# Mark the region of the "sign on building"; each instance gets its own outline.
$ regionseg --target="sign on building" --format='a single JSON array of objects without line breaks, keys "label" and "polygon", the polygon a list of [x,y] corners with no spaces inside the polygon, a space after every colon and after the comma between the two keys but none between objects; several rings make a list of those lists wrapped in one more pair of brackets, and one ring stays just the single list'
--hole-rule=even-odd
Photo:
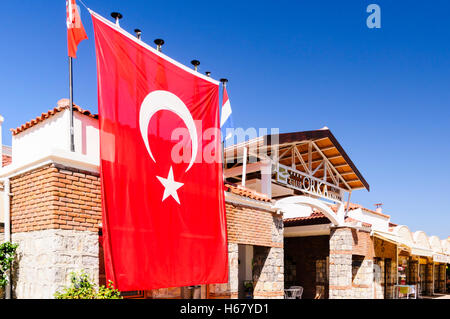
[{"label": "sign on building", "polygon": [[309,194],[318,196],[336,202],[342,202],[342,199],[344,190],[336,185],[333,185],[323,180],[307,174],[298,170],[289,167],[281,164],[277,164],[275,169],[276,173],[275,181],[281,184],[285,185],[289,187]]}]

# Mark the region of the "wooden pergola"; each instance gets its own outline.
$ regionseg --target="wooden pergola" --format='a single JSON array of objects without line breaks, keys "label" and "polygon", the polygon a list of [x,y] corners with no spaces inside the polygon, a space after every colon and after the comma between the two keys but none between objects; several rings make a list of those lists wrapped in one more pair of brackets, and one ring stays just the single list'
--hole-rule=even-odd
[{"label": "wooden pergola", "polygon": [[[225,165],[224,176],[228,181],[245,185],[246,181],[263,180],[262,166],[270,164],[272,168],[270,182],[277,184],[276,168],[289,169],[292,178],[292,174],[313,179],[330,186],[334,186],[341,191],[345,191],[350,194],[353,190],[364,189],[370,190],[369,185],[329,129],[325,128],[318,130],[267,135],[256,138],[225,148],[224,153]],[[301,191],[294,189],[291,194],[301,194]],[[280,197],[287,196],[281,193]]]}]

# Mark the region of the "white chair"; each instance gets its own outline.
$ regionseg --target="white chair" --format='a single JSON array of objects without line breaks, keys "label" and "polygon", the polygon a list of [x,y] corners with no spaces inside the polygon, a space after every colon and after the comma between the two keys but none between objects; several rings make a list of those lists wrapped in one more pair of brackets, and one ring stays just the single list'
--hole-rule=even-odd
[{"label": "white chair", "polygon": [[414,295],[414,299],[417,299],[417,286],[415,285],[410,285],[410,287],[408,293],[408,298],[409,300],[409,295],[412,294]]},{"label": "white chair", "polygon": [[303,287],[301,286],[291,286],[290,289],[296,289],[296,293],[295,294],[294,299],[302,299]]}]

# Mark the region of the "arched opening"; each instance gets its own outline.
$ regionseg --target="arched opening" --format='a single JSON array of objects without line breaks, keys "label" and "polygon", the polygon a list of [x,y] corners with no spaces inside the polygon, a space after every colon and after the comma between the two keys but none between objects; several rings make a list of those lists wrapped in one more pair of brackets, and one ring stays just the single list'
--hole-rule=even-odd
[{"label": "arched opening", "polygon": [[[333,212],[331,208],[327,206],[324,202],[310,197],[304,196],[291,196],[293,197],[288,197],[277,201],[274,207],[280,210],[288,212],[292,214],[293,212],[293,207],[295,210],[295,205],[299,205],[299,210],[301,210],[300,206],[307,206],[311,208],[311,213],[314,209],[319,211],[325,215],[334,225],[339,226],[341,223],[337,214]],[[289,217],[295,217],[294,215]]]}]

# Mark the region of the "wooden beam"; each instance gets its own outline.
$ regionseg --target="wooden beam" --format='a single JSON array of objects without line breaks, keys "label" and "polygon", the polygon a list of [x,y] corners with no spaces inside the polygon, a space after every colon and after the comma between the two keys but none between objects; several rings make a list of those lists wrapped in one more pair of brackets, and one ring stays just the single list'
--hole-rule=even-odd
[{"label": "wooden beam", "polygon": [[345,180],[339,173],[332,165],[332,164],[329,160],[320,150],[315,144],[314,142],[310,143],[316,148],[325,160],[329,163],[331,168],[337,176],[341,179],[343,183],[347,186],[348,190],[350,190],[352,189],[347,183]]},{"label": "wooden beam", "polygon": [[310,173],[310,171],[308,167],[303,159],[304,158],[300,155],[298,150],[297,147],[294,147],[293,149],[295,153],[299,159],[301,163],[301,164],[305,170],[306,172]]}]

